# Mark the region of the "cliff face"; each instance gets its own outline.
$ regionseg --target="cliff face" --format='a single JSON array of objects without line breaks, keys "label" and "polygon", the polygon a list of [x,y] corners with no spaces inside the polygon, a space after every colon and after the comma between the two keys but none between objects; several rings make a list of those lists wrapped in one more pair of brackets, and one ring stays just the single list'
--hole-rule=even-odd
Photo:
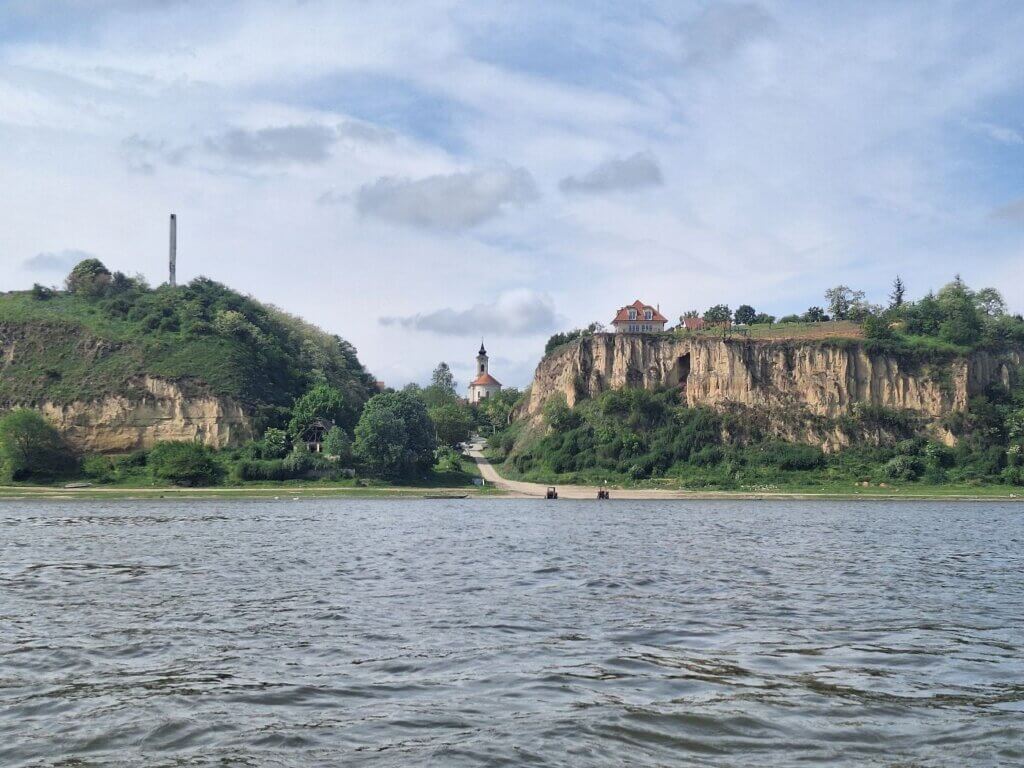
[{"label": "cliff face", "polygon": [[856,403],[915,413],[926,430],[949,444],[955,440],[937,422],[952,411],[966,410],[969,399],[992,383],[1009,384],[1012,368],[1021,364],[1020,352],[997,356],[983,351],[936,365],[911,365],[889,355],[868,353],[862,345],[828,346],[819,343],[713,339],[706,337],[684,338],[622,334],[599,334],[563,347],[544,359],[539,365],[521,416],[536,419],[549,396],[561,392],[570,405],[609,389],[679,387],[689,406],[709,406],[721,410],[740,408],[753,410],[778,436],[820,443],[830,449],[849,442],[840,431],[824,423],[851,414]]},{"label": "cliff face", "polygon": [[251,439],[254,435],[253,420],[239,404],[228,398],[205,395],[187,394],[175,383],[145,376],[128,389],[133,396],[111,395],[98,400],[63,403],[48,401],[24,405],[38,409],[62,434],[75,449],[89,453],[117,453],[150,447],[158,441],[197,441],[219,448]]}]

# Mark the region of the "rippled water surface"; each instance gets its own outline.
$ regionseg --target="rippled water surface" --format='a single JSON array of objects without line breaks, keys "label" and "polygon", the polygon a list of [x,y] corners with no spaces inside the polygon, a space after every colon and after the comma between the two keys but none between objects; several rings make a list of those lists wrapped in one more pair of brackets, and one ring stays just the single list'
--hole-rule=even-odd
[{"label": "rippled water surface", "polygon": [[811,765],[971,766],[1024,765],[1024,505],[927,503],[388,501],[318,501],[0,503],[0,765],[8,766],[667,765]]}]

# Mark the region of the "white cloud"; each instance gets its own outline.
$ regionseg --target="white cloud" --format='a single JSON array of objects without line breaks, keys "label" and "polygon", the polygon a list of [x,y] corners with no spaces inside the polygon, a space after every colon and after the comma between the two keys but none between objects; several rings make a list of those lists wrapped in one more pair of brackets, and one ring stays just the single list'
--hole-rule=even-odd
[{"label": "white cloud", "polygon": [[532,336],[548,333],[555,329],[560,321],[552,297],[548,294],[526,289],[503,292],[494,303],[479,303],[465,309],[446,308],[404,317],[381,317],[380,324],[387,326],[396,325],[408,329],[431,332],[440,335],[469,337],[494,335],[501,336]]},{"label": "white cloud", "polygon": [[614,191],[626,191],[663,185],[662,173],[655,157],[650,152],[639,152],[628,157],[609,159],[581,176],[567,176],[560,181],[559,186],[562,191],[568,193],[600,193]]},{"label": "white cloud", "polygon": [[523,168],[499,167],[486,170],[431,176],[417,180],[383,177],[372,183],[360,187],[356,194],[355,205],[360,214],[414,227],[457,230],[473,227],[497,216],[509,207],[522,206],[537,199],[538,192],[532,176]]}]

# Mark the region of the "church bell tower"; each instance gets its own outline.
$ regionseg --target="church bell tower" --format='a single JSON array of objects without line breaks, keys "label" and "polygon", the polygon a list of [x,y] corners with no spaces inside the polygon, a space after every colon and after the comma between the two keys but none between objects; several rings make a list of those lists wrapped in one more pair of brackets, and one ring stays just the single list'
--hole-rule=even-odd
[{"label": "church bell tower", "polygon": [[488,356],[482,339],[481,341],[481,345],[476,359],[478,364],[477,369],[477,375],[480,376],[488,373]]}]

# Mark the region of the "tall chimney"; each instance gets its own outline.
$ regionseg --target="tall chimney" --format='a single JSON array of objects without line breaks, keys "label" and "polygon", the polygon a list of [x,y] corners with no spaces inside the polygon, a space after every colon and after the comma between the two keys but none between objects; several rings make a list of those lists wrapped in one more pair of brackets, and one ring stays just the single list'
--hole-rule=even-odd
[{"label": "tall chimney", "polygon": [[169,283],[170,287],[176,287],[176,251],[177,247],[176,238],[176,214],[171,213],[170,216],[170,231],[169,254]]}]

